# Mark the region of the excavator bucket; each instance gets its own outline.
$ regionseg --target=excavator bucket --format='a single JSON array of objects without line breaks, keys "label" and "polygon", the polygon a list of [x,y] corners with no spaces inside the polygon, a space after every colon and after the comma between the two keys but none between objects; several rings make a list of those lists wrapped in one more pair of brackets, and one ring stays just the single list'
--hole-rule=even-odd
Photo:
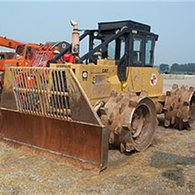
[{"label": "excavator bucket", "polygon": [[53,153],[63,157],[70,162],[75,163],[82,168],[92,169],[100,171],[106,168],[108,155],[108,129],[103,126],[97,115],[94,111],[85,93],[79,83],[73,72],[70,68],[42,68],[38,67],[34,68],[26,67],[7,67],[5,74],[5,79],[3,92],[1,98],[1,121],[0,138],[6,141],[11,142],[44,151]]}]

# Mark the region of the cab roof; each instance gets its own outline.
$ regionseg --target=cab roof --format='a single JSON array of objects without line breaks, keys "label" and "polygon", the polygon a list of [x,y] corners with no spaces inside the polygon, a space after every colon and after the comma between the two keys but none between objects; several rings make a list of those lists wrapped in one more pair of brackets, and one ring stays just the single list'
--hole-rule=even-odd
[{"label": "cab roof", "polygon": [[100,31],[109,31],[121,29],[121,28],[126,27],[130,29],[135,30],[150,32],[151,28],[149,25],[144,24],[130,20],[123,20],[125,21],[120,21],[106,22],[102,22],[98,23],[98,27]]}]

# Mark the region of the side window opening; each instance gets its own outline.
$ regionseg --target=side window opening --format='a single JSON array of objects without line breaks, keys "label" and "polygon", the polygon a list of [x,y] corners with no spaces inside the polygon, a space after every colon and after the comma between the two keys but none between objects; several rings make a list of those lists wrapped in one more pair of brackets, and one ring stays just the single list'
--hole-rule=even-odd
[{"label": "side window opening", "polygon": [[125,38],[121,39],[120,48],[120,58],[122,58],[124,56],[125,52],[125,39],[123,39]]},{"label": "side window opening", "polygon": [[[110,59],[119,60],[124,56],[126,52],[125,53],[126,48],[126,44],[125,40],[126,41],[125,37],[121,37],[119,41],[119,45],[118,46],[116,42],[118,41],[114,40],[108,44],[107,49],[107,58]],[[119,48],[120,49],[117,49],[117,45]]]},{"label": "side window opening", "polygon": [[[96,62],[97,60],[102,58],[102,50],[100,49],[93,54],[93,58]],[[100,39],[94,38],[93,41],[93,48],[91,49],[93,49],[102,43],[102,40]]]},{"label": "side window opening", "polygon": [[26,57],[25,58],[29,60],[32,60],[33,56],[33,49],[34,48],[28,47],[26,53]]},{"label": "side window opening", "polygon": [[94,48],[102,43],[101,39],[94,39],[93,42],[93,48]]},{"label": "side window opening", "polygon": [[115,53],[116,45],[116,41],[114,40],[108,44],[108,52],[107,56],[108,54],[107,58],[110,59],[115,59]]},{"label": "side window opening", "polygon": [[22,57],[23,56],[24,58],[25,54],[25,45],[19,45],[16,50],[16,59],[18,59]]},{"label": "side window opening", "polygon": [[140,38],[134,38],[133,41],[133,63],[136,64],[141,64],[142,62],[141,48],[142,46],[142,39]]},{"label": "side window opening", "polygon": [[80,55],[82,56],[88,52],[89,50],[89,36],[86,36],[85,39],[83,39],[81,43],[83,44],[80,44],[79,49]]},{"label": "side window opening", "polygon": [[0,60],[5,59],[5,56],[2,54],[0,54]]},{"label": "side window opening", "polygon": [[145,43],[145,65],[152,65],[153,61],[152,63],[153,59],[152,61],[153,55],[152,56],[153,53],[153,48],[152,50],[153,45],[152,47],[153,43],[152,45],[153,41],[151,39],[147,39]]}]

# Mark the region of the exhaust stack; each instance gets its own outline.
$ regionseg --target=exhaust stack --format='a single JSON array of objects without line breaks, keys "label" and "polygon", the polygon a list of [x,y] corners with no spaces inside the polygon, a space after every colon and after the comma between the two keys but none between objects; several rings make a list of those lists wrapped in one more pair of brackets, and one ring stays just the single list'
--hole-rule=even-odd
[{"label": "exhaust stack", "polygon": [[72,20],[70,20],[71,25],[73,26],[72,39],[72,54],[76,55],[77,57],[79,54],[79,34],[78,27],[78,23]]}]

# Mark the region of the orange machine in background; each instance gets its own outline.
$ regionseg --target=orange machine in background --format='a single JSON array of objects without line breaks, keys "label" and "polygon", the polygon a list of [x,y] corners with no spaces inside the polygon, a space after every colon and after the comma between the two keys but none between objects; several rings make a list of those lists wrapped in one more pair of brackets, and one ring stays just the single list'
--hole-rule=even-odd
[{"label": "orange machine in background", "polygon": [[17,41],[4,37],[0,36],[0,46],[3,47],[16,50],[14,51],[16,52],[9,52],[7,53],[12,53],[11,57],[7,58],[6,56],[2,54],[0,60],[0,93],[3,87],[4,73],[6,66],[31,66],[32,63],[35,57],[36,50],[37,51],[47,51],[51,50],[51,48],[52,46],[48,44],[47,45],[31,43],[25,43]]},{"label": "orange machine in background", "polygon": [[30,66],[34,58],[35,52],[39,50],[51,50],[51,45],[36,44],[34,43],[26,43],[20,42],[0,36],[0,46],[8,48],[13,49],[15,50],[15,54],[12,59],[1,59],[0,62],[0,71],[4,71],[6,65],[17,66]]},{"label": "orange machine in background", "polygon": [[36,65],[37,66],[47,66],[48,61],[49,61],[56,55],[56,51],[57,49],[59,53],[63,50],[67,48],[70,44],[65,41],[59,42],[49,42],[44,44],[28,43],[21,42],[17,41],[4,37],[0,36],[0,46],[8,48],[13,49],[16,51],[14,52],[6,52],[12,54],[8,59],[4,53],[0,56],[0,91],[1,91],[3,84],[4,77],[4,73],[6,66],[34,66],[35,63]]}]

